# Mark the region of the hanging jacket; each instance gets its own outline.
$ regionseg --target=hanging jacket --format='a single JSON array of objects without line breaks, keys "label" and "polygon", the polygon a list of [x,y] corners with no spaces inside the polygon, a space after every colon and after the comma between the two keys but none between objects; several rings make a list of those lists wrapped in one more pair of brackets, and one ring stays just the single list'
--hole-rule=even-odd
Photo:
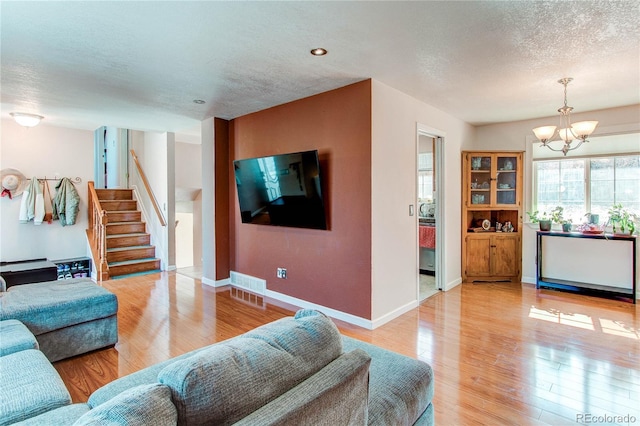
[{"label": "hanging jacket", "polygon": [[33,177],[24,191],[20,205],[19,218],[19,223],[26,223],[32,220],[35,225],[40,225],[43,220],[45,212],[43,192],[39,182],[36,177]]},{"label": "hanging jacket", "polygon": [[73,183],[67,178],[62,178],[56,186],[56,194],[53,201],[53,219],[59,219],[62,226],[71,225],[75,224],[79,207],[80,198]]}]

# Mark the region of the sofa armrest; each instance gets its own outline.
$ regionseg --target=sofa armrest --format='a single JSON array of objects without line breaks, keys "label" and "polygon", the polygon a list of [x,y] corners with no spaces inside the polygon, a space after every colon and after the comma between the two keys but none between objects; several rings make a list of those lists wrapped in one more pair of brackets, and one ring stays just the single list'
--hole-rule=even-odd
[{"label": "sofa armrest", "polygon": [[421,417],[431,404],[434,393],[434,375],[431,366],[424,362],[347,336],[343,336],[343,347],[344,351],[359,349],[371,356],[368,410],[369,424],[384,425],[412,425]]},{"label": "sofa armrest", "polygon": [[315,374],[274,400],[239,421],[235,425],[265,426],[270,425],[329,425],[333,426],[337,424],[366,425],[367,421],[369,366],[371,359],[364,351],[358,349],[343,354]]}]

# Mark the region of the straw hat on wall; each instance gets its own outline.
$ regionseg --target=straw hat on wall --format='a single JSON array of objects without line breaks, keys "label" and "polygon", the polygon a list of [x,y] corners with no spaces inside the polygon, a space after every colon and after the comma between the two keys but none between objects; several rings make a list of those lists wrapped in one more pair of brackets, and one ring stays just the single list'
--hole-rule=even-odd
[{"label": "straw hat on wall", "polygon": [[8,168],[0,170],[0,179],[2,186],[2,196],[9,196],[9,198],[17,197],[23,193],[28,183],[27,179],[22,173],[15,169]]}]

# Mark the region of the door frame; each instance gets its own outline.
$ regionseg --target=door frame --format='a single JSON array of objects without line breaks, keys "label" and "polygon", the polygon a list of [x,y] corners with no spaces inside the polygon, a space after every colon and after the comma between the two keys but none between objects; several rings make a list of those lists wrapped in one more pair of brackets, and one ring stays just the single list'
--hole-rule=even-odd
[{"label": "door frame", "polygon": [[[418,165],[419,139],[421,135],[435,139],[434,153],[435,179],[435,195],[434,200],[436,204],[435,214],[436,224],[435,274],[435,285],[438,290],[442,290],[445,288],[444,281],[445,276],[444,269],[444,253],[445,243],[444,234],[445,224],[444,205],[445,201],[444,186],[444,175],[443,171],[445,162],[444,153],[445,132],[434,128],[417,123],[416,144],[415,181],[418,182]],[[417,300],[421,302],[420,298],[419,243],[419,233],[416,232],[416,257],[417,261],[416,276],[416,290],[418,295]],[[416,215],[416,231],[418,230],[418,215]],[[415,196],[417,205],[417,185]]]},{"label": "door frame", "polygon": [[[107,126],[102,126],[94,131],[94,183],[96,188],[129,188],[129,130]],[[115,149],[105,150],[106,146],[105,133],[109,129],[115,133]],[[116,174],[115,181],[107,176],[107,164],[113,164],[114,162],[117,166],[116,170],[111,171]]]}]

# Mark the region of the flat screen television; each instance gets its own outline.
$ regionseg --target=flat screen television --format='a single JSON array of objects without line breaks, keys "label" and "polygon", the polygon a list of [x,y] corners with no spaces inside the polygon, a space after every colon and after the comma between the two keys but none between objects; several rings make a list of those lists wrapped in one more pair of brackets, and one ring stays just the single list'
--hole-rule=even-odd
[{"label": "flat screen television", "polygon": [[264,157],[234,160],[234,171],[242,223],[246,223],[327,230],[323,197],[321,173],[317,150],[275,155]]}]

